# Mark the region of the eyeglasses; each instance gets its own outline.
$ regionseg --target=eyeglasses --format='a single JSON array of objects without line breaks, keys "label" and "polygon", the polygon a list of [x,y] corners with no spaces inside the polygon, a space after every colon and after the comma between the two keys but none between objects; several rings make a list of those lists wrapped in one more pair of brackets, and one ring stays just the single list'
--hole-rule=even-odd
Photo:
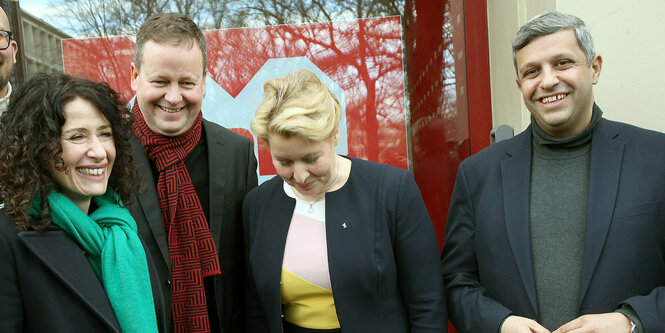
[{"label": "eyeglasses", "polygon": [[8,48],[11,43],[13,33],[11,32],[13,31],[4,30],[0,29],[0,50],[3,50]]}]

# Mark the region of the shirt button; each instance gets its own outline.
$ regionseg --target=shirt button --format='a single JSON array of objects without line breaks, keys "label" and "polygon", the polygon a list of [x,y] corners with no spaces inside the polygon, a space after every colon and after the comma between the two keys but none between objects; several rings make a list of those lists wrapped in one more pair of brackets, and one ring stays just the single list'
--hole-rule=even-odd
[{"label": "shirt button", "polygon": [[172,284],[171,280],[166,280],[166,283],[169,290],[171,289],[172,285]]}]

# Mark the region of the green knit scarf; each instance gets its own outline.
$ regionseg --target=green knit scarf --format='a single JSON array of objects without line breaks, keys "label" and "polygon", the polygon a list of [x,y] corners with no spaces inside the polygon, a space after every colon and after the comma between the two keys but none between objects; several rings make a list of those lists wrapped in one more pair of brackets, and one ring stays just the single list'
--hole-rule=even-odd
[{"label": "green knit scarf", "polygon": [[[52,221],[70,235],[87,252],[86,256],[94,271],[102,283],[123,333],[144,332],[158,332],[155,308],[145,252],[137,233],[136,223],[115,192],[109,188],[103,196],[92,197],[97,207],[89,216],[85,214],[70,199],[54,190],[48,196]],[[31,215],[38,216],[41,201],[37,197],[29,211]]]}]

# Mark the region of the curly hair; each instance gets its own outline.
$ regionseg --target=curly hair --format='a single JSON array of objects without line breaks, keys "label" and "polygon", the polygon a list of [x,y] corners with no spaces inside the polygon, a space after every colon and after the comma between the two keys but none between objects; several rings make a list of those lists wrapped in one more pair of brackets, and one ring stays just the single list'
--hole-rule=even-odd
[{"label": "curly hair", "polygon": [[[136,185],[138,176],[133,160],[130,139],[133,135],[131,129],[133,117],[122,101],[121,96],[105,83],[97,83],[63,74],[38,74],[17,89],[13,91],[8,108],[0,117],[0,195],[4,201],[4,212],[14,219],[17,230],[42,230],[48,227],[51,221],[47,197],[52,190],[62,191],[49,170],[51,166],[60,171],[66,170],[62,157],[61,130],[66,120],[64,105],[78,97],[93,104],[110,123],[114,140],[116,155],[108,186],[114,189],[124,202],[128,202],[131,195],[137,191]],[[40,198],[41,206],[39,218],[32,218],[27,212],[35,198]]]}]

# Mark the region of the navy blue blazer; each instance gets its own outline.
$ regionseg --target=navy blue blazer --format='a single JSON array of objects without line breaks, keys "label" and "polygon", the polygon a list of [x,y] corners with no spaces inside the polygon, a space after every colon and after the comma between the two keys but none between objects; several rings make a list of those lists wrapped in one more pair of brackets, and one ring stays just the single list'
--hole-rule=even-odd
[{"label": "navy blue blazer", "polygon": [[[447,332],[447,319],[440,268],[437,242],[434,229],[415,181],[407,171],[390,166],[352,158],[351,176],[341,189],[326,194],[326,233],[330,274],[335,305],[342,331],[346,333],[365,332]],[[250,288],[248,299],[248,324],[251,332],[282,332],[280,286],[282,262],[287,234],[296,201],[285,194],[282,180],[278,175],[252,191],[246,196],[243,206],[243,219],[247,239],[248,269]]]},{"label": "navy blue blazer", "polygon": [[[12,221],[4,212],[0,212],[0,332],[121,332],[119,324],[104,288],[77,242],[61,229],[53,224],[47,231],[29,231],[17,232]],[[146,254],[151,281],[159,332],[166,332],[166,313],[156,271],[149,253],[146,248]]]},{"label": "navy blue blazer", "polygon": [[[625,124],[601,119],[592,133],[587,219],[578,311],[579,315],[612,312],[622,303],[627,303],[636,311],[646,332],[665,332],[665,135]],[[450,207],[445,236],[442,265],[451,320],[459,332],[481,332],[496,333],[503,319],[511,314],[539,320],[529,234],[529,202],[532,132],[530,127],[515,138],[498,143],[468,158],[459,167]]]}]

